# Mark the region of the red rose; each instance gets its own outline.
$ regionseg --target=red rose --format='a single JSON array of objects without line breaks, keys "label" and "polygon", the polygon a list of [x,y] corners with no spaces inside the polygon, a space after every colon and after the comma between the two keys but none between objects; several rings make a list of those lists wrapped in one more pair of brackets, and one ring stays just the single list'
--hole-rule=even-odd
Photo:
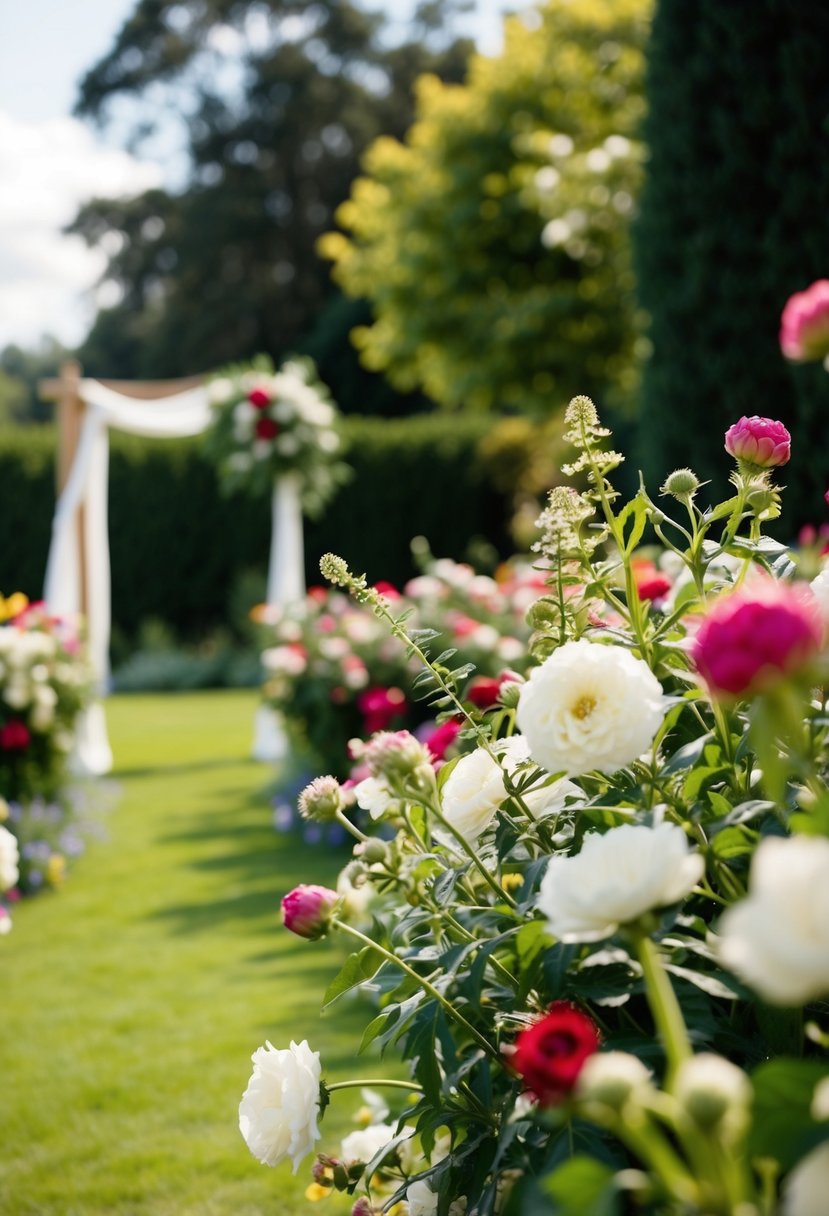
[{"label": "red rose", "polygon": [[31,734],[24,722],[18,719],[10,719],[0,730],[0,750],[9,751],[23,751],[28,747],[31,741]]},{"label": "red rose", "polygon": [[560,1001],[552,1004],[547,1014],[518,1035],[510,1062],[510,1067],[523,1078],[527,1088],[542,1105],[551,1105],[562,1101],[571,1093],[586,1059],[598,1050],[600,1043],[598,1028],[590,1017],[567,1002]]},{"label": "red rose", "polygon": [[645,601],[656,601],[664,598],[671,590],[672,584],[669,578],[657,572],[651,578],[643,578],[637,582],[637,591],[639,599]]},{"label": "red rose", "polygon": [[260,388],[253,388],[248,395],[248,399],[251,405],[258,409],[265,409],[271,400],[267,392]]},{"label": "red rose", "polygon": [[255,429],[258,438],[268,440],[275,438],[279,431],[279,426],[274,420],[265,416],[257,418]]}]

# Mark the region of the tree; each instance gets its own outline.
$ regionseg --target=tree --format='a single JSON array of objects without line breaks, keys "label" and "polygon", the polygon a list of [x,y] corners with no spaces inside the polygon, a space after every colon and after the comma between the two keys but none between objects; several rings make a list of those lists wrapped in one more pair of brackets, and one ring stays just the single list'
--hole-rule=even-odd
[{"label": "tree", "polygon": [[456,5],[422,4],[413,38],[400,45],[389,44],[382,16],[341,0],[310,4],[273,0],[141,0],[110,51],[82,80],[77,113],[104,121],[114,100],[139,100],[137,138],[170,131],[170,103],[185,117],[189,169],[182,190],[155,189],[128,200],[93,200],[82,209],[70,229],[101,248],[116,235],[120,246],[110,257],[106,277],[118,286],[122,299],[100,315],[79,353],[92,372],[122,376],[175,375],[264,351],[277,357],[301,342],[334,294],[327,268],[313,251],[317,237],[331,225],[334,208],[346,197],[364,147],[381,132],[403,132],[412,115],[411,91],[415,76],[428,69],[459,79],[469,50],[467,43],[452,39],[447,23]]},{"label": "tree", "polygon": [[829,7],[804,0],[746,0],[737,2],[661,0],[655,14],[648,74],[649,115],[645,133],[651,151],[636,238],[641,300],[650,314],[653,354],[644,371],[640,456],[651,483],[658,484],[673,467],[691,465],[701,477],[723,480],[730,463],[723,450],[723,432],[744,413],[778,417],[793,433],[793,456],[787,478],[788,524],[820,520],[826,486],[825,420],[829,411],[829,379],[820,367],[787,366],[778,346],[779,319],[788,295],[829,274],[829,81],[825,69],[825,48],[829,41]]},{"label": "tree", "polygon": [[386,372],[398,389],[420,387],[446,407],[511,408],[547,413],[581,391],[618,404],[633,392],[636,325],[628,228],[639,176],[638,132],[642,116],[643,49],[647,32],[649,0],[547,0],[536,21],[508,20],[504,53],[498,58],[473,57],[465,86],[447,84],[427,76],[418,84],[416,121],[403,142],[386,136],[372,144],[348,202],[336,213],[342,231],[325,236],[320,248],[334,263],[334,277],[348,294],[370,298],[375,321],[353,333],[366,366]]}]

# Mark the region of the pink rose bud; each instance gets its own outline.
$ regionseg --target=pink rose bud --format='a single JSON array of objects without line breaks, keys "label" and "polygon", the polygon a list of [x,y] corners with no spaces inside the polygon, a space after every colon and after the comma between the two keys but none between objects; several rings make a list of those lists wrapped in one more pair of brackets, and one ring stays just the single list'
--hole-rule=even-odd
[{"label": "pink rose bud", "polygon": [[780,344],[783,353],[788,359],[799,362],[820,360],[829,355],[829,280],[822,279],[817,281],[804,291],[791,296],[782,312],[780,335]]},{"label": "pink rose bud", "polygon": [[302,884],[290,892],[283,898],[281,906],[283,923],[286,928],[301,937],[313,940],[324,936],[328,930],[333,909],[339,898],[336,891],[321,886]]},{"label": "pink rose bud", "polygon": [[816,600],[806,587],[796,587],[770,580],[765,583],[723,595],[712,605],[693,641],[691,652],[692,659],[714,697],[737,697],[762,692],[782,678],[797,674],[820,648],[823,640],[823,628]]},{"label": "pink rose bud", "polygon": [[757,416],[743,417],[725,433],[725,450],[737,460],[761,469],[768,469],[786,464],[790,460],[791,448],[791,436],[785,426],[778,421]]}]

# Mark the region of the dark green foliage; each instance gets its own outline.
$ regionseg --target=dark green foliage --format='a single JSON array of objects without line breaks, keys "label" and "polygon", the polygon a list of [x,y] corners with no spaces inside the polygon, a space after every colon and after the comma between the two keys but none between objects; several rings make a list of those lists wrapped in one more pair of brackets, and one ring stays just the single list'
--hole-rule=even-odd
[{"label": "dark green foliage", "polygon": [[649,109],[646,132],[651,154],[637,235],[641,298],[652,319],[653,354],[645,373],[640,460],[652,485],[677,466],[691,465],[701,477],[723,479],[730,463],[722,449],[724,430],[742,415],[758,414],[780,419],[793,433],[793,457],[786,474],[788,527],[823,518],[826,483],[825,422],[829,408],[829,378],[820,366],[795,367],[786,363],[778,348],[779,317],[790,294],[829,274],[829,78],[824,67],[829,35],[829,6],[807,0],[661,1],[654,20],[648,79]]},{"label": "dark green foliage", "polygon": [[[214,471],[195,440],[147,441],[113,434],[110,471],[110,525],[114,621],[127,635],[134,635],[143,620],[157,617],[188,638],[225,621],[240,579],[267,566],[270,538],[269,505],[241,495],[226,500],[218,492]],[[348,419],[345,426],[346,459],[356,471],[353,480],[340,491],[321,520],[306,524],[306,561],[309,584],[321,582],[317,562],[324,551],[339,552],[372,580],[386,579],[399,584],[416,572],[408,551],[412,536],[425,535],[437,555],[462,558],[472,537],[483,537],[505,556],[507,503],[486,481],[477,442],[491,424],[487,420],[424,416],[398,420]],[[3,522],[3,543],[0,547],[0,591],[6,594],[18,589],[37,599],[42,591],[54,498],[54,433],[25,429],[0,434],[0,510]]]}]

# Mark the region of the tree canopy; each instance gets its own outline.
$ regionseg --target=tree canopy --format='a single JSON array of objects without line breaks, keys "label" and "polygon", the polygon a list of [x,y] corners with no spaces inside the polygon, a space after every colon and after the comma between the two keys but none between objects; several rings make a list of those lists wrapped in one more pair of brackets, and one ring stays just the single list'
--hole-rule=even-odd
[{"label": "tree canopy", "polygon": [[529,18],[508,19],[504,52],[496,58],[473,56],[465,85],[424,77],[418,84],[416,121],[403,141],[386,135],[371,144],[350,198],[336,213],[341,230],[325,236],[320,247],[334,263],[334,277],[348,294],[370,299],[375,320],[353,333],[366,366],[385,372],[403,391],[420,387],[446,407],[515,408],[545,414],[579,391],[619,405],[635,385],[636,316],[628,230],[640,174],[639,130],[643,115],[644,48],[648,30],[649,0],[549,0]]},{"label": "tree canopy", "polygon": [[451,23],[458,4],[421,4],[409,39],[390,41],[384,16],[343,0],[294,3],[277,0],[140,0],[108,54],[88,72],[81,85],[77,113],[102,122],[114,114],[123,125],[126,100],[133,139],[169,137],[176,122],[183,122],[187,155],[182,188],[155,189],[128,200],[91,200],[78,214],[70,229],[110,254],[106,278],[120,291],[119,303],[101,312],[79,354],[91,372],[123,376],[168,376],[205,368],[263,351],[276,357],[301,345],[329,305],[339,317],[328,268],[315,253],[316,238],[331,226],[335,207],[346,197],[363,151],[380,133],[402,134],[411,120],[413,80],[425,70],[460,80],[470,47],[453,36]]}]

